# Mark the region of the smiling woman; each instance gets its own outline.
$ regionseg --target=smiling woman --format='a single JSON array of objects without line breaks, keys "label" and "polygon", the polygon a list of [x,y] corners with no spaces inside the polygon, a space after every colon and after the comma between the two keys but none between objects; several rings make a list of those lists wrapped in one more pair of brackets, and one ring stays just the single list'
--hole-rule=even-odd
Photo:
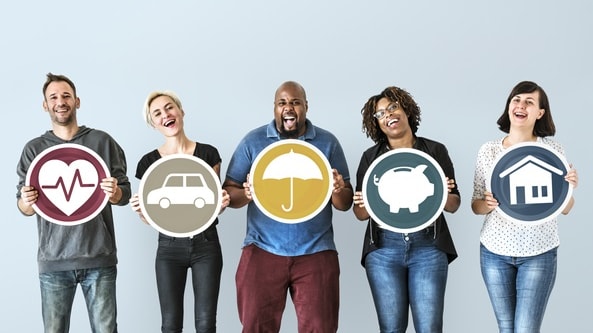
[{"label": "smiling woman", "polygon": [[[443,319],[445,290],[448,273],[448,264],[458,256],[443,212],[455,213],[460,205],[460,195],[455,179],[453,164],[444,145],[438,142],[416,135],[420,121],[420,108],[409,92],[398,87],[389,86],[379,94],[370,97],[362,108],[363,130],[376,144],[363,152],[358,168],[353,213],[358,220],[367,221],[361,263],[365,269],[376,311],[381,333],[407,330],[409,308],[417,332],[442,332],[444,323]],[[436,209],[428,210],[429,219],[423,220],[418,205],[430,196],[443,199],[437,201]],[[403,152],[389,163],[380,179],[369,181],[369,177],[377,172],[376,164],[396,152]],[[384,200],[389,201],[389,212],[383,212],[382,221],[371,204],[378,194]],[[432,167],[428,170],[438,175],[431,182],[423,175],[428,163]],[[406,153],[422,157],[421,162],[415,163],[404,157]],[[406,215],[400,214],[400,208],[405,208],[405,212],[413,216],[406,221]],[[368,191],[368,183],[375,184],[372,191]],[[398,166],[403,161],[408,164]]]},{"label": "smiling woman", "polygon": [[[474,189],[472,199],[472,209],[475,214],[485,215],[483,227],[480,234],[480,262],[483,279],[487,288],[500,331],[513,331],[519,328],[538,333],[541,328],[547,303],[556,279],[557,267],[557,255],[559,243],[558,221],[555,216],[550,216],[542,222],[528,224],[518,223],[498,209],[500,200],[504,197],[500,192],[492,193],[486,181],[490,170],[496,170],[498,160],[510,151],[525,143],[536,143],[548,146],[563,157],[564,149],[560,144],[550,138],[556,131],[547,95],[539,85],[530,81],[521,81],[513,88],[508,96],[505,109],[497,122],[499,129],[507,134],[504,138],[487,142],[481,146],[478,154],[474,176]],[[578,181],[577,171],[573,168],[567,172],[562,181],[576,188]],[[562,213],[567,214],[573,206],[574,200],[570,195]],[[516,295],[509,299],[509,295]],[[524,218],[528,221],[534,219]]]},{"label": "smiling woman", "polygon": [[[155,266],[158,292],[161,310],[161,328],[163,332],[180,332],[183,327],[185,282],[189,268],[194,292],[194,324],[197,332],[215,332],[219,292],[222,269],[222,254],[216,226],[218,222],[215,215],[199,232],[188,237],[184,234],[174,235],[159,228],[159,239]],[[164,160],[182,154],[194,156],[214,170],[213,174],[219,178],[221,158],[216,148],[208,144],[192,141],[184,134],[184,112],[179,98],[172,91],[155,91],[146,98],[143,116],[147,124],[157,129],[165,139],[165,143],[160,147],[144,155],[137,165],[136,176],[145,185],[145,174],[151,174],[153,167]],[[169,213],[169,206],[189,203],[201,208],[210,203],[214,203],[214,192],[206,186],[190,186],[205,183],[203,174],[197,173],[180,172],[180,170],[170,170],[160,188],[154,189],[146,196],[147,202],[168,210],[165,214],[168,221],[159,221],[159,225],[169,225],[169,229],[180,230],[179,226],[193,219],[194,211],[181,210],[181,216]],[[148,218],[152,225],[156,223],[146,214],[152,214],[150,210],[141,204],[139,194],[135,194],[130,201],[131,207],[146,224]],[[222,199],[216,207],[221,207],[215,214],[219,214],[229,203],[229,195],[222,189]]]}]

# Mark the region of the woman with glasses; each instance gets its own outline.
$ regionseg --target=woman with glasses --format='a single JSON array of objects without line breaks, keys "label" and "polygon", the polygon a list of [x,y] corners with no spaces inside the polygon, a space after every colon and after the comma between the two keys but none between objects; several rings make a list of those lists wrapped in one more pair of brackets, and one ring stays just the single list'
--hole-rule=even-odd
[{"label": "woman with glasses", "polygon": [[378,318],[380,332],[405,332],[408,325],[408,313],[410,307],[416,332],[435,333],[442,332],[445,289],[448,271],[448,264],[458,256],[457,254],[442,211],[433,223],[424,229],[408,233],[399,233],[385,228],[371,217],[365,206],[362,191],[363,178],[371,164],[381,155],[397,148],[409,148],[416,149],[428,154],[438,162],[447,179],[448,192],[444,210],[451,213],[455,212],[460,206],[460,195],[455,181],[453,164],[444,145],[438,142],[416,135],[420,121],[420,108],[408,92],[398,87],[387,87],[380,94],[370,97],[361,111],[363,119],[362,129],[365,134],[373,140],[375,144],[363,153],[357,172],[357,182],[353,208],[356,218],[362,221],[369,221],[364,238],[363,253],[361,262],[366,271]]}]

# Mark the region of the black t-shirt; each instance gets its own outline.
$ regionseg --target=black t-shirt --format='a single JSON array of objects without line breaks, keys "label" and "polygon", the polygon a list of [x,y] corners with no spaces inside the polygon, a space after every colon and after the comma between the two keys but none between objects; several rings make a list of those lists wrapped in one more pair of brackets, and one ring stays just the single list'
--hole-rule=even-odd
[{"label": "black t-shirt", "polygon": [[[200,158],[213,168],[216,165],[221,162],[221,158],[219,152],[214,146],[207,144],[197,143],[194,151],[193,156]],[[138,179],[141,179],[148,168],[155,162],[162,157],[157,149],[156,149],[144,155],[138,163],[137,165],[135,177]],[[203,232],[216,227],[215,226],[219,223],[217,218],[208,229]]]},{"label": "black t-shirt", "polygon": [[[212,167],[221,162],[221,158],[217,149],[213,146],[206,144],[197,143],[194,151],[193,156],[200,158]],[[161,156],[157,149],[156,149],[144,155],[138,163],[135,176],[137,179],[141,179],[148,168],[156,161],[161,158]]]},{"label": "black t-shirt", "polygon": [[[444,145],[435,141],[421,137],[417,137],[413,148],[425,152],[435,159],[443,170],[445,176],[451,179],[455,179],[454,169],[453,164]],[[444,216],[442,212],[435,222],[436,240],[436,247],[447,253],[449,262],[452,262],[458,256]],[[368,169],[375,159],[390,150],[385,142],[381,142],[371,147],[364,152],[361,158],[356,175],[357,178],[356,191],[361,191],[364,177]],[[364,267],[364,263],[366,255],[375,249],[380,248],[381,244],[377,244],[379,225],[370,218],[365,233],[361,263]],[[455,186],[450,193],[460,195],[456,182]],[[373,234],[371,238],[371,230]]]}]

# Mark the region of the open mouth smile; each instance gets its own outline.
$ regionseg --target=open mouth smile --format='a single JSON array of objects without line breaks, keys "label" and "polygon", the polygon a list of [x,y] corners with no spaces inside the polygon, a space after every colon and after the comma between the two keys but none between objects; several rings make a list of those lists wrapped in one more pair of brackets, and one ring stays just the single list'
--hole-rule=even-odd
[{"label": "open mouth smile", "polygon": [[399,118],[392,118],[387,121],[387,126],[390,127],[394,124],[396,124],[400,122]]}]

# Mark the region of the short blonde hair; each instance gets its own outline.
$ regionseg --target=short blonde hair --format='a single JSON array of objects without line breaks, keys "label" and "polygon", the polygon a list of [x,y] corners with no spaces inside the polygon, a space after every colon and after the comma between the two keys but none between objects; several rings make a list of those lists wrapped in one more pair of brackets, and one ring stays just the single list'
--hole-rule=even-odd
[{"label": "short blonde hair", "polygon": [[146,99],[144,104],[143,117],[148,126],[155,127],[151,117],[150,108],[151,103],[157,98],[162,96],[166,96],[172,99],[179,109],[183,111],[181,102],[178,96],[172,91],[165,90],[163,91],[154,91],[150,93]]}]

